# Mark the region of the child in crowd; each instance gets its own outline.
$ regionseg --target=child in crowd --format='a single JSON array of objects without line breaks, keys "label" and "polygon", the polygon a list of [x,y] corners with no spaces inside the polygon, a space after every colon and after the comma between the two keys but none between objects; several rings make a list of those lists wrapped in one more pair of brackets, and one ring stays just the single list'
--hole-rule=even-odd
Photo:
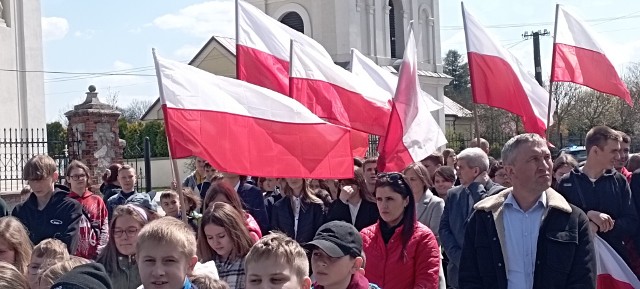
[{"label": "child in crowd", "polygon": [[86,218],[81,218],[79,233],[79,242],[75,255],[81,257],[94,260],[106,245],[109,239],[108,230],[108,213],[106,205],[101,197],[92,193],[89,189],[91,185],[90,180],[90,171],[87,165],[77,160],[73,160],[68,166],[65,174],[71,190],[69,197],[79,202],[83,206]]},{"label": "child in crowd", "polygon": [[[136,194],[140,194],[135,189],[135,185],[137,180],[136,171],[132,166],[128,165],[123,165],[118,171],[117,179],[122,189],[116,194],[110,197],[107,201],[107,207],[110,218],[112,215],[113,211],[117,206],[125,204],[127,200]],[[141,193],[147,196],[148,198],[148,193]]]},{"label": "child in crowd", "polygon": [[314,289],[332,288],[337,289],[378,289],[379,287],[369,282],[360,270],[363,264],[362,249],[362,239],[360,234],[354,226],[348,223],[341,221],[331,221],[320,227],[312,241],[304,245],[307,250],[311,252],[311,268],[314,273],[316,282],[313,286]]},{"label": "child in crowd", "polygon": [[146,212],[142,208],[130,204],[122,206],[115,207],[110,225],[110,239],[102,253],[98,256],[97,261],[103,265],[110,278],[114,288],[125,289],[136,289],[141,283],[135,255],[136,251],[135,247],[140,230],[149,222]]},{"label": "child in crowd", "polygon": [[142,208],[147,216],[149,222],[161,218],[161,216],[158,212],[158,207],[156,203],[150,199],[150,195],[144,193],[140,193],[132,196],[126,200],[125,205],[133,205],[137,207]]},{"label": "child in crowd", "polygon": [[286,178],[287,184],[284,189],[284,198],[274,204],[272,213],[271,226],[273,230],[277,230],[283,232],[300,243],[305,243],[311,241],[316,231],[324,223],[324,207],[323,203],[310,188],[306,179],[298,178]]},{"label": "child in crowd", "polygon": [[77,249],[79,224],[83,213],[83,208],[81,204],[68,197],[68,192],[55,189],[54,185],[58,179],[57,164],[49,155],[38,155],[28,160],[23,169],[23,179],[27,180],[33,192],[25,202],[17,205],[11,214],[23,223],[29,232],[32,243],[37,244],[47,238],[57,238],[65,243],[70,253],[75,253]]},{"label": "child in crowd", "polygon": [[104,203],[106,204],[108,199],[119,192],[122,189],[118,181],[118,172],[122,166],[121,164],[115,163],[110,165],[108,169],[106,170],[102,176],[102,180],[103,182],[100,187],[100,191],[102,194]]},{"label": "child in crowd", "polygon": [[69,259],[69,254],[67,250],[66,245],[59,240],[55,239],[45,239],[34,247],[31,257],[30,263],[28,267],[27,279],[30,288],[38,288],[39,284],[39,276],[49,267],[47,266],[53,262],[62,262]]},{"label": "child in crowd", "polygon": [[243,217],[231,205],[220,202],[216,202],[205,211],[198,233],[198,256],[202,262],[206,262],[214,260],[217,266],[219,278],[227,283],[236,289],[245,289],[245,281],[244,258],[255,241],[250,236],[248,231],[244,225]]},{"label": "child in crowd", "polygon": [[259,178],[258,183],[263,192],[264,201],[265,209],[267,213],[269,220],[272,220],[273,205],[278,201],[284,197],[278,184],[279,184],[278,179],[274,178],[266,178],[263,177]]},{"label": "child in crowd", "polygon": [[8,263],[0,261],[0,288],[15,289],[30,289],[27,281],[22,273],[18,271],[15,267]]},{"label": "child in crowd", "polygon": [[230,288],[227,283],[218,279],[216,279],[208,275],[200,274],[196,274],[190,278],[191,281],[193,285],[199,289],[230,289]]},{"label": "child in crowd", "polygon": [[27,272],[27,268],[30,261],[33,247],[26,230],[22,223],[14,217],[9,216],[0,218],[0,261],[6,262],[13,265],[22,274],[26,276]]},{"label": "child in crowd", "polygon": [[187,276],[192,273],[194,267],[198,261],[196,254],[196,240],[192,230],[184,223],[174,218],[161,218],[144,227],[140,232],[136,246],[136,255],[139,261],[138,266],[143,286],[143,288],[187,289],[196,287],[192,285]]},{"label": "child in crowd", "polygon": [[[166,216],[174,217],[180,219],[182,218],[181,210],[181,206],[178,193],[174,190],[170,190],[162,193],[160,197],[161,206],[164,211]],[[195,232],[197,229],[197,219],[192,215],[200,204],[200,198],[196,195],[193,192],[190,188],[185,187],[182,191],[187,205],[186,211],[187,213],[189,223],[192,228]]]},{"label": "child in crowd", "polygon": [[51,288],[62,289],[121,289],[117,287],[112,287],[112,285],[108,275],[102,265],[98,263],[87,263],[89,264],[79,265],[66,274],[59,278]]},{"label": "child in crowd", "polygon": [[75,256],[71,256],[69,260],[62,262],[58,262],[51,264],[48,269],[44,270],[42,274],[39,277],[39,289],[49,289],[60,278],[64,275],[69,272],[76,267],[85,264],[91,263],[91,261],[87,259],[80,257]]},{"label": "child in crowd", "polygon": [[246,288],[251,289],[267,288],[276,289],[307,289],[311,288],[311,281],[309,277],[309,263],[304,249],[294,240],[281,233],[272,233],[259,240],[250,250],[245,259],[245,266],[247,278]]},{"label": "child in crowd", "polygon": [[252,239],[256,241],[262,237],[262,233],[259,225],[252,215],[247,212],[243,209],[242,202],[239,196],[230,185],[225,182],[217,182],[212,184],[203,203],[203,208],[206,210],[216,202],[222,202],[230,205],[243,217],[244,223]]}]

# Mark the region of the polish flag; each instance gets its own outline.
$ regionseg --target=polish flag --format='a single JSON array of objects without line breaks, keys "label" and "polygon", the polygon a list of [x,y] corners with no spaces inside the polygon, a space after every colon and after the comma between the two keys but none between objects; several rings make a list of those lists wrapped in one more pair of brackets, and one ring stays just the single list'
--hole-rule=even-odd
[{"label": "polish flag", "polygon": [[291,49],[290,96],[303,104],[318,116],[331,122],[363,132],[376,135],[384,135],[388,125],[391,108],[390,101],[390,94],[376,85],[366,85],[360,78],[329,60],[297,43],[292,40]]},{"label": "polish flag", "polygon": [[596,235],[593,240],[596,258],[597,274],[597,289],[629,289],[640,288],[640,282],[633,272],[626,264],[622,258],[615,252],[611,246],[606,243],[603,239]]},{"label": "polish flag", "polygon": [[494,37],[485,30],[480,24],[463,6],[463,16],[467,43],[468,59],[473,97],[475,103],[488,105],[493,107],[500,108],[520,116],[526,131],[532,133],[536,133],[544,137],[547,126],[547,117],[548,109],[554,110],[555,103],[549,108],[549,96],[547,91],[539,85],[535,79],[524,69],[517,59],[496,41]]},{"label": "polish flag", "polygon": [[551,81],[558,82],[571,82],[589,87],[600,92],[620,97],[633,107],[629,90],[619,76],[610,60],[606,56],[602,47],[598,42],[595,36],[587,25],[567,11],[561,5],[557,5],[555,35],[555,42],[553,50],[552,73]]},{"label": "polish flag", "polygon": [[236,64],[237,68],[237,78],[253,84],[271,89],[285,95],[289,95],[289,71],[290,43],[292,39],[301,45],[307,50],[315,52],[319,57],[331,61],[330,55],[320,44],[311,38],[283,24],[267,15],[256,7],[244,1],[236,0],[237,18],[236,22],[237,30]]},{"label": "polish flag", "polygon": [[398,79],[398,83],[393,100],[393,106],[386,135],[379,150],[380,154],[378,158],[378,171],[385,172],[398,172],[404,170],[409,164],[420,161],[436,151],[438,147],[445,145],[447,141],[444,134],[431,114],[427,100],[421,93],[418,77],[417,52],[413,29],[410,29],[407,43]]},{"label": "polish flag", "polygon": [[[389,71],[382,68],[369,58],[364,55],[356,49],[352,47],[351,52],[351,57],[352,55],[350,66],[351,72],[361,78],[368,85],[377,86],[389,92],[390,96],[395,95],[398,81],[398,77]],[[429,110],[434,111],[443,108],[443,104],[427,93],[421,90],[420,92],[422,97],[426,98],[429,105]]]},{"label": "polish flag", "polygon": [[350,146],[350,133],[348,129],[327,123],[316,116],[295,100],[271,90],[234,79],[217,76],[188,65],[160,58],[154,55],[168,142],[172,158],[182,158],[199,155],[210,162],[218,170],[244,175],[279,177],[320,178],[351,178],[353,174],[353,162]]}]

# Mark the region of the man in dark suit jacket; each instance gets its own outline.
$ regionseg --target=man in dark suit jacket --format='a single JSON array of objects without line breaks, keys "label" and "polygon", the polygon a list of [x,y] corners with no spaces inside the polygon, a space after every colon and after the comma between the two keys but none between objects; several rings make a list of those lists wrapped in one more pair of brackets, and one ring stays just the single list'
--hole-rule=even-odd
[{"label": "man in dark suit jacket", "polygon": [[244,181],[247,179],[238,175],[224,172],[223,175],[223,180],[225,181],[236,190],[243,203],[243,205],[249,214],[255,219],[264,235],[268,234],[270,228],[270,224],[265,207],[262,191],[257,187]]},{"label": "man in dark suit jacket", "polygon": [[489,162],[488,157],[482,149],[478,148],[468,148],[458,154],[458,168],[457,172],[461,185],[453,188],[449,190],[439,228],[439,235],[441,243],[449,259],[449,263],[447,266],[447,286],[454,288],[458,288],[458,274],[464,238],[465,228],[467,220],[473,210],[473,205],[486,196],[493,194],[505,188],[493,183],[488,176]]}]

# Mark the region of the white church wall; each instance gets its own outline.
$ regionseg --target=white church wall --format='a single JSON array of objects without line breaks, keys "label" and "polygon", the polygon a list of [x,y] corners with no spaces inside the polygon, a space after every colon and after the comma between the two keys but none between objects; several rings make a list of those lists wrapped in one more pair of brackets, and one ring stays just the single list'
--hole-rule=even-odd
[{"label": "white church wall", "polygon": [[11,17],[5,17],[7,27],[0,27],[0,67],[13,70],[9,72],[0,72],[0,99],[3,103],[0,107],[0,128],[44,128],[46,124],[44,90],[44,77],[42,73],[30,71],[43,71],[43,56],[40,1],[30,0],[15,1],[11,0],[1,0],[4,7],[3,15],[11,14]]}]

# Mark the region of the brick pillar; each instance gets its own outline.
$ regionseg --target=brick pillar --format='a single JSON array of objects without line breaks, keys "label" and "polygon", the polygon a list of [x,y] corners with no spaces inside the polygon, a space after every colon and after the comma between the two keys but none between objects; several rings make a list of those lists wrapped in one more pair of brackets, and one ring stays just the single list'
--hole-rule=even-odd
[{"label": "brick pillar", "polygon": [[85,101],[81,104],[74,106],[74,109],[65,113],[65,115],[68,119],[68,148],[70,159],[82,160],[91,169],[90,178],[93,185],[100,185],[102,175],[111,163],[122,163],[122,156],[123,147],[119,138],[119,134],[118,119],[121,113],[109,105],[99,101],[95,86],[90,85]]}]

